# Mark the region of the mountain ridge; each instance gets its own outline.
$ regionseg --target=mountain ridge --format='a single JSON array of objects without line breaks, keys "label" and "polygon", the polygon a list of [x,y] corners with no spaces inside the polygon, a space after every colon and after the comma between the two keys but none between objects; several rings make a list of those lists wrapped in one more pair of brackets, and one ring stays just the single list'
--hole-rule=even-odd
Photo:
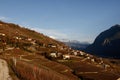
[{"label": "mountain ridge", "polygon": [[119,47],[120,43],[120,25],[117,24],[113,26],[107,30],[104,31],[99,34],[96,38],[93,44],[87,47],[85,51],[89,52],[89,53],[101,56],[115,58],[120,58],[120,53],[119,55],[120,51],[119,49],[120,45]]}]

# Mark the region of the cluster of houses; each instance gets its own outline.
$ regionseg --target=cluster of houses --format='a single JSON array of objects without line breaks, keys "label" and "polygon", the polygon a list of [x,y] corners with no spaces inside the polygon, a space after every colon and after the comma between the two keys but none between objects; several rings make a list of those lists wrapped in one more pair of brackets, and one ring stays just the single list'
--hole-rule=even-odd
[{"label": "cluster of houses", "polygon": [[50,53],[50,55],[49,56],[53,58],[61,58],[65,60],[69,60],[71,58],[70,55],[66,54],[58,53]]},{"label": "cluster of houses", "polygon": [[50,43],[46,44],[38,40],[27,37],[23,37],[25,36],[21,37],[15,36],[14,38],[18,40],[21,40],[29,42],[33,45],[38,45],[44,47],[53,48],[57,48],[57,45]]},{"label": "cluster of houses", "polygon": [[106,64],[103,60],[102,58],[97,58],[94,56],[86,53],[82,51],[76,50],[69,50],[71,51],[67,54],[64,54],[56,52],[52,53],[54,52],[50,53],[50,55],[52,58],[56,58],[56,59],[61,56],[63,57],[61,59],[65,60],[69,60],[73,57],[79,57],[77,56],[82,57],[81,59],[81,61],[85,61],[89,63],[92,63],[98,65],[102,67],[106,70],[111,67],[109,66],[111,65]]},{"label": "cluster of houses", "polygon": [[[60,53],[56,51],[57,52],[54,52],[50,53],[50,57],[56,58],[60,58],[58,57],[62,56],[62,59],[66,60],[67,58],[68,60],[72,58],[70,57],[77,56],[85,56],[87,54],[82,51],[74,50],[70,49],[68,53],[66,54]],[[65,47],[64,51],[66,49]],[[71,50],[72,50],[72,51],[71,52]]]}]

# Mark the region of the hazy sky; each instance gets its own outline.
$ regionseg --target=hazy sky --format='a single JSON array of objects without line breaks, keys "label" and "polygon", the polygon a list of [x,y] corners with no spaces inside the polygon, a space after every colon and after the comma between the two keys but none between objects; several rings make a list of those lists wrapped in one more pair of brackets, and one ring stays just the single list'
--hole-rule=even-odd
[{"label": "hazy sky", "polygon": [[59,39],[80,40],[78,41],[85,42],[93,42],[95,38],[100,32],[105,30],[116,24],[120,24],[120,0],[0,0],[0,20],[4,20],[3,21],[15,23],[29,28],[36,30],[46,35]]}]

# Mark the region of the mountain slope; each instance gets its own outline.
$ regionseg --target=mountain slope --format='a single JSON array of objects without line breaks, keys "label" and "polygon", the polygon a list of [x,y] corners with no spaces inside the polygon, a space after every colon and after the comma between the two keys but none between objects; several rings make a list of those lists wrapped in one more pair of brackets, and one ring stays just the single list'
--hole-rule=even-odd
[{"label": "mountain slope", "polygon": [[93,54],[104,57],[119,58],[120,58],[120,25],[115,25],[113,26],[109,29],[105,31],[104,31],[98,35],[93,44],[87,47],[86,50],[88,52],[92,54]]},{"label": "mountain slope", "polygon": [[20,26],[12,23],[7,23],[0,21],[0,34],[2,34],[2,33],[6,35],[6,36],[10,38],[13,37],[18,37],[26,39],[29,38],[34,39],[46,44],[50,44],[51,42],[51,44],[60,45],[64,45],[64,44],[60,42],[50,38],[46,36],[41,33],[39,33],[33,30],[30,30],[26,28]]}]

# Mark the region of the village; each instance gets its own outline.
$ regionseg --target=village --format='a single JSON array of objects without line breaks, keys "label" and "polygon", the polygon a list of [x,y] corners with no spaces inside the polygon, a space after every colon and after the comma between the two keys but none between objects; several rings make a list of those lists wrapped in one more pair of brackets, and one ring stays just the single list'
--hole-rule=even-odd
[{"label": "village", "polygon": [[[83,62],[85,61],[86,62],[90,64],[96,64],[97,66],[101,66],[105,68],[103,69],[106,69],[110,67],[111,66],[105,63],[104,62],[102,59],[103,58],[96,58],[95,56],[91,55],[79,50],[74,50],[66,46],[61,46],[54,44],[50,43],[46,44],[34,39],[23,36],[12,36],[14,37],[10,39],[6,34],[2,33],[0,33],[0,37],[1,47],[0,52],[7,50],[11,50],[15,48],[19,49],[20,48],[28,51],[35,55],[35,54],[39,54],[44,56],[49,59],[52,60],[60,62],[60,61],[64,61],[68,60],[67,61],[71,60],[75,58],[77,58]],[[22,56],[23,56],[25,55],[21,55],[20,58],[20,60]],[[16,34],[19,34],[17,31]]]}]

